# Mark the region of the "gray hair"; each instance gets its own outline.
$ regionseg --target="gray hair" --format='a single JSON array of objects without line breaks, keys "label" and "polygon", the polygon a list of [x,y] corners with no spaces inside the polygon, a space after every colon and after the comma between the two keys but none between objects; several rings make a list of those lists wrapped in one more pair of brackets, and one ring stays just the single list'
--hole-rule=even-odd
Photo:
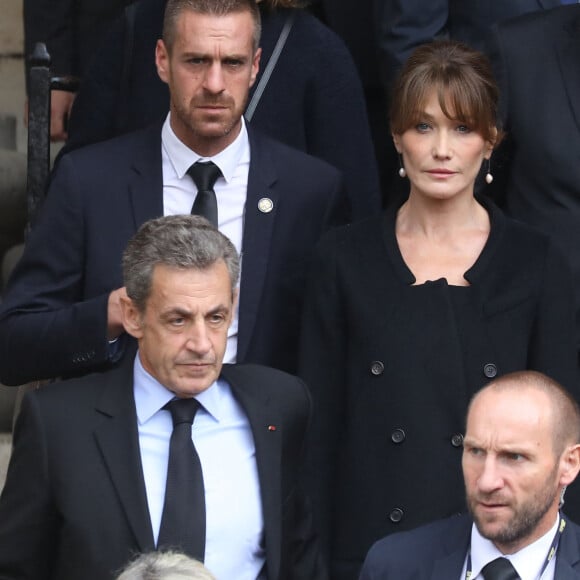
[{"label": "gray hair", "polygon": [[255,0],[168,0],[166,4],[164,16],[162,37],[167,50],[171,51],[173,45],[175,40],[176,26],[181,13],[187,10],[200,14],[216,16],[224,16],[233,13],[249,12],[254,22],[253,47],[254,54],[259,47],[261,32],[261,16]]},{"label": "gray hair", "polygon": [[173,552],[153,552],[141,555],[127,566],[117,578],[117,580],[215,580],[215,578],[202,563],[181,553]]},{"label": "gray hair", "polygon": [[163,265],[177,269],[191,269],[206,270],[221,260],[225,262],[229,275],[233,294],[237,285],[240,271],[240,263],[238,254],[232,242],[200,215],[175,215],[162,217],[145,222],[128,243],[122,259],[123,276],[127,294],[139,310],[143,312],[151,290],[154,267],[158,265]]}]

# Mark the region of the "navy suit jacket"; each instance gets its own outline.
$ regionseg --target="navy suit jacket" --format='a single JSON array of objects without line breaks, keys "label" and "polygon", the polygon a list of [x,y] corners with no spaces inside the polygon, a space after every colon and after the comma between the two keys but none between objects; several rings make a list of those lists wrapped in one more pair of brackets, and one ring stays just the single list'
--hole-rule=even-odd
[{"label": "navy suit jacket", "polygon": [[[0,311],[0,380],[5,384],[20,384],[32,380],[81,374],[101,368],[108,363],[109,350],[106,338],[108,294],[122,285],[121,257],[128,240],[145,220],[163,215],[160,125],[72,152],[62,158],[26,245],[24,256],[14,271]],[[329,165],[259,134],[249,128],[251,158],[247,191],[242,244],[243,262],[240,297],[237,361],[264,364],[292,372],[295,368],[303,288],[312,250],[322,233],[331,225],[345,220],[345,203],[339,172]],[[268,213],[259,212],[258,201],[262,198],[272,199],[273,209]]]},{"label": "navy suit jacket", "polygon": [[[155,549],[140,458],[136,413],[133,392],[133,360],[131,356],[114,370],[59,383],[27,394],[15,429],[14,449],[5,487],[0,500],[0,580],[109,580],[137,553]],[[312,531],[310,514],[297,482],[311,405],[307,387],[299,380],[282,372],[254,365],[224,365],[222,373],[248,417],[254,440],[263,511],[267,576],[268,580],[322,580],[326,578]]]},{"label": "navy suit jacket", "polygon": [[[453,517],[420,527],[410,531],[391,535],[375,543],[368,554],[361,573],[360,580],[444,580],[459,579],[463,568],[470,540],[472,521],[468,515]],[[555,580],[580,580],[580,527],[567,519],[567,525],[558,546],[555,575]]]},{"label": "navy suit jacket", "polygon": [[445,35],[464,42],[480,50],[484,49],[485,41],[491,27],[495,23],[511,17],[533,11],[552,8],[560,4],[560,0],[374,0],[378,10],[379,40],[379,47],[385,63],[386,78],[390,80],[415,47]]}]

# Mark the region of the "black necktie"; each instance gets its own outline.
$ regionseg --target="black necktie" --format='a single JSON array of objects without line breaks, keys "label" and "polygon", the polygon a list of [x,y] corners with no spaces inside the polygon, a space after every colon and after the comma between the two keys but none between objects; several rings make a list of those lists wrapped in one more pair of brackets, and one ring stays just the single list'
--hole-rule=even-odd
[{"label": "black necktie", "polygon": [[520,577],[509,560],[502,557],[500,557],[488,563],[482,570],[481,574],[485,580],[520,580]]},{"label": "black necktie", "polygon": [[163,407],[170,411],[173,419],[173,430],[170,441],[165,498],[158,541],[158,549],[177,549],[201,561],[204,559],[206,522],[205,511],[205,499],[202,468],[199,458],[192,441],[191,432],[194,417],[200,405],[195,398],[188,399],[174,399]]},{"label": "black necktie", "polygon": [[196,162],[189,168],[188,173],[192,178],[198,190],[191,212],[204,217],[217,228],[218,226],[218,212],[216,195],[214,189],[214,185],[218,177],[221,176],[221,170],[212,162]]}]

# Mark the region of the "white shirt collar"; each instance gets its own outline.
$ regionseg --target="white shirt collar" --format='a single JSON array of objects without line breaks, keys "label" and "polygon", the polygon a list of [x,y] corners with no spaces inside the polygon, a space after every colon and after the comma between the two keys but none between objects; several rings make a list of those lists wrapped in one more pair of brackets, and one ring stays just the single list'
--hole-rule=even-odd
[{"label": "white shirt collar", "polygon": [[169,113],[162,127],[162,145],[173,168],[177,176],[181,179],[185,175],[192,164],[200,160],[205,161],[211,161],[219,167],[226,182],[230,183],[244,153],[249,147],[249,142],[247,130],[244,118],[241,118],[241,129],[234,141],[223,150],[217,154],[211,157],[203,157],[185,145],[175,134],[170,124],[170,117],[171,113]]},{"label": "white shirt collar", "polygon": [[[144,424],[156,414],[167,403],[176,396],[144,369],[140,360],[139,353],[136,354],[134,365],[134,390],[137,418],[140,425]],[[218,424],[222,415],[222,406],[221,401],[228,384],[222,379],[218,379],[209,388],[195,396],[205,410]]]},{"label": "white shirt collar", "polygon": [[484,566],[495,559],[501,557],[508,558],[522,580],[530,580],[537,579],[544,564],[558,527],[559,519],[559,514],[551,529],[539,539],[511,555],[503,555],[491,541],[481,536],[475,524],[472,525],[471,540],[471,562],[472,573],[471,578],[477,578]]}]

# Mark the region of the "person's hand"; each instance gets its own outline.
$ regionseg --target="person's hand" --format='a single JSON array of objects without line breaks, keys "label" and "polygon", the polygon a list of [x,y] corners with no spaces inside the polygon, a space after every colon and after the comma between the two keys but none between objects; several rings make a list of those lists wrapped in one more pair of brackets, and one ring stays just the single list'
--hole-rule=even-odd
[{"label": "person's hand", "polygon": [[59,90],[53,90],[51,93],[50,130],[51,141],[65,141],[68,137],[67,127],[71,109],[76,95],[77,94],[72,92]]},{"label": "person's hand", "polygon": [[108,301],[108,307],[107,324],[108,340],[113,340],[119,336],[124,330],[121,303],[121,298],[127,298],[126,287],[122,287],[111,292]]},{"label": "person's hand", "polygon": [[[76,94],[72,92],[59,90],[52,90],[51,95],[50,126],[50,137],[52,142],[65,141],[68,137],[67,128],[68,120],[70,113]],[[25,102],[24,121],[26,128],[28,126],[29,102],[27,98]]]}]

